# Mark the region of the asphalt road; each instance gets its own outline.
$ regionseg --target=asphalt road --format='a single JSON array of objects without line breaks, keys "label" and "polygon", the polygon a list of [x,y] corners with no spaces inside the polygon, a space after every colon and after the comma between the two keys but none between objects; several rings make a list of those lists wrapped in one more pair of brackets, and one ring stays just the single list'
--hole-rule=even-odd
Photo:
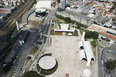
[{"label": "asphalt road", "polygon": [[100,47],[98,40],[97,41],[97,51],[96,55],[97,53],[98,66],[98,77],[104,77],[104,71],[103,64],[101,58],[101,54],[102,50],[101,52]]}]

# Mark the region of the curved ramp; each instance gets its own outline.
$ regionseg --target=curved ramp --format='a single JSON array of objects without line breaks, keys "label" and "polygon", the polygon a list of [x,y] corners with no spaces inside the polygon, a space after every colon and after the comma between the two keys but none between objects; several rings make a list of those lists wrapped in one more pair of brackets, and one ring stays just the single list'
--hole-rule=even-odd
[{"label": "curved ramp", "polygon": [[21,26],[28,24],[28,18],[30,15],[31,14],[34,12],[35,12],[35,8],[34,8],[30,10],[23,15],[21,22]]}]

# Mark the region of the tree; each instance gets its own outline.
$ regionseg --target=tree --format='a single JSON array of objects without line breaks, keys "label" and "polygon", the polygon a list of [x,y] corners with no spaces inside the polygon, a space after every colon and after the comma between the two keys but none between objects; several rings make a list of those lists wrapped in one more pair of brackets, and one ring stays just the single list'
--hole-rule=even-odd
[{"label": "tree", "polygon": [[96,48],[97,44],[96,42],[94,38],[93,41],[92,40],[91,45],[93,45],[94,48],[95,46]]},{"label": "tree", "polygon": [[6,66],[3,67],[2,71],[3,73],[7,73],[11,68],[12,64],[12,62],[8,62],[6,65]]},{"label": "tree", "polygon": [[110,60],[112,59],[108,60],[107,60],[106,64],[106,68],[109,70],[114,70],[112,69],[116,68],[116,60]]},{"label": "tree", "polygon": [[94,39],[98,39],[99,34],[98,33],[94,31],[95,32],[89,31],[86,30],[85,33],[86,31],[85,38],[89,38],[89,39],[93,38]]},{"label": "tree", "polygon": [[57,0],[58,3],[60,3],[60,0]]},{"label": "tree", "polygon": [[67,3],[66,7],[70,7],[69,3],[68,5]]}]

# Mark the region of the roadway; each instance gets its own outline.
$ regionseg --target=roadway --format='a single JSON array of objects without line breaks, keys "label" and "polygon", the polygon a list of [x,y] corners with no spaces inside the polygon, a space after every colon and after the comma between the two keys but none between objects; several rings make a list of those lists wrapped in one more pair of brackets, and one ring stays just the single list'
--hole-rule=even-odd
[{"label": "roadway", "polygon": [[[47,16],[42,28],[41,29],[39,33],[40,35],[41,33],[44,34],[48,35],[50,30],[51,25],[51,21],[54,16],[55,12],[56,14],[57,9],[54,9],[54,10],[50,12],[48,16]],[[46,43],[47,37],[44,37],[43,41],[44,41],[43,45],[40,47],[39,51],[42,51],[40,52],[39,52],[36,54],[31,62],[32,63],[27,64],[29,65],[22,70],[24,70],[28,71],[28,70],[34,62],[35,59],[37,59],[37,57],[41,57],[37,55],[42,54],[42,52],[44,49],[46,45]],[[23,73],[22,72],[18,72],[21,73],[18,75],[23,75]],[[36,37],[39,38],[39,36]]]},{"label": "roadway", "polygon": [[101,52],[99,42],[100,41],[96,40],[97,44],[97,54],[96,52],[97,56],[98,68],[98,77],[104,77],[104,70],[102,61],[101,56],[102,50]]},{"label": "roadway", "polygon": [[[26,45],[25,43],[25,47],[23,46],[24,47],[21,51],[18,56],[19,56],[16,61],[16,62],[12,67],[10,71],[7,75],[3,76],[4,77],[13,77],[13,75],[19,77],[21,77],[23,74],[23,70],[24,70],[28,71],[30,67],[34,62],[35,58],[36,60],[38,56],[40,54],[42,54],[42,52],[38,52],[34,57],[32,61],[28,63],[28,64],[25,68],[24,64],[26,60],[26,57],[29,52],[29,50],[26,50],[24,53],[24,50],[29,48],[30,47],[35,47],[36,45],[35,46],[35,41],[39,40],[36,38],[40,38],[39,37],[38,35],[34,40],[33,42],[30,42],[30,45]],[[49,34],[49,32],[51,24],[50,24],[52,19],[54,15],[57,10],[58,9],[54,9],[54,10],[50,12],[48,16],[47,16],[42,28],[41,29],[38,34],[42,33],[43,34]],[[44,50],[47,38],[46,36],[43,40],[44,42],[40,48],[39,47],[39,51]]]}]

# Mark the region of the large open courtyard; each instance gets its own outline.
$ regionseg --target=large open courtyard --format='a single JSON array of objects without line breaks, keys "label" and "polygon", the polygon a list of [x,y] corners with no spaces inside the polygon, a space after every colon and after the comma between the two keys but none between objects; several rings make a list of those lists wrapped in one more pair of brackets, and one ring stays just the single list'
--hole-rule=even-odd
[{"label": "large open courtyard", "polygon": [[54,74],[52,75],[55,77],[65,77],[66,74],[69,74],[69,77],[80,77],[80,74],[81,76],[83,70],[86,66],[86,61],[80,61],[79,55],[78,53],[79,49],[78,47],[78,43],[80,40],[78,36],[62,36],[52,35],[50,36],[52,40],[51,45],[51,46],[46,47],[45,52],[46,53],[52,53],[52,56],[55,57],[58,62],[58,68]]}]

